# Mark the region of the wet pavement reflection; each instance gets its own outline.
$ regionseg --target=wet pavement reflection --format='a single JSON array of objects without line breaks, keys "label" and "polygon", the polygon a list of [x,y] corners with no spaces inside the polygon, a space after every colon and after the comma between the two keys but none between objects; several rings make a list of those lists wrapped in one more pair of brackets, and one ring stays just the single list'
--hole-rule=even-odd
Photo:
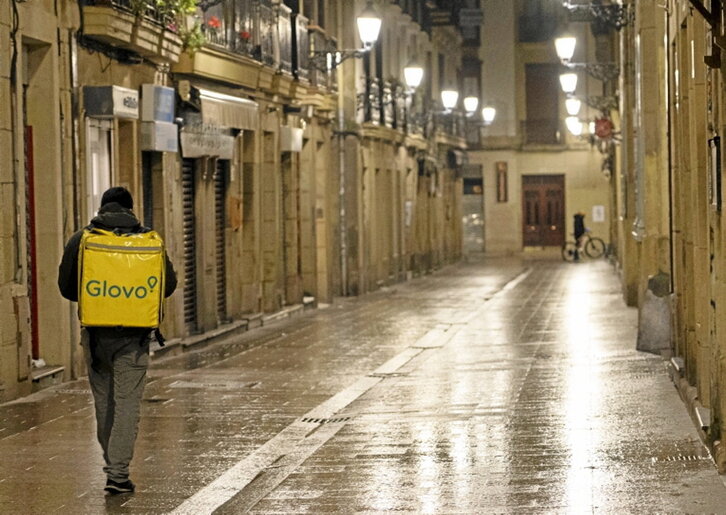
[{"label": "wet pavement reflection", "polygon": [[134,495],[105,497],[88,383],[79,380],[0,407],[0,513],[309,513],[338,512],[495,513],[726,513],[726,490],[698,437],[660,358],[635,351],[637,311],[624,307],[615,271],[604,261],[577,265],[512,258],[464,264],[360,298],[340,300],[328,308],[256,330],[186,355],[155,360],[150,372],[132,475],[139,488]]}]

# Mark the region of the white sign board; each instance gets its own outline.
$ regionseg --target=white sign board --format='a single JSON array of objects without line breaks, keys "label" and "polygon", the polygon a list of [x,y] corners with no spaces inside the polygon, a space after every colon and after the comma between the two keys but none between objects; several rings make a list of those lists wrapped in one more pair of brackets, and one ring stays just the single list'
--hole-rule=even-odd
[{"label": "white sign board", "polygon": [[233,159],[235,138],[223,131],[218,127],[212,126],[208,124],[200,124],[186,127],[181,131],[180,135],[183,158],[194,158],[208,156],[218,157],[220,159]]},{"label": "white sign board", "polygon": [[595,205],[592,209],[592,222],[605,222],[605,207],[602,205]]},{"label": "white sign board", "polygon": [[176,124],[172,123],[148,121],[141,122],[141,150],[147,151],[178,152],[178,128]]}]

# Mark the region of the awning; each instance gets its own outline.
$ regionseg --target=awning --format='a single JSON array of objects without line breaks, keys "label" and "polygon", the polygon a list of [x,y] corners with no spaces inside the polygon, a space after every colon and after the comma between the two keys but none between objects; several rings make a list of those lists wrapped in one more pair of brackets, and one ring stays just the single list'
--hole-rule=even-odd
[{"label": "awning", "polygon": [[213,91],[199,88],[199,93],[203,122],[209,124],[219,126],[244,130],[258,130],[259,126],[259,108],[257,103],[253,101]]}]

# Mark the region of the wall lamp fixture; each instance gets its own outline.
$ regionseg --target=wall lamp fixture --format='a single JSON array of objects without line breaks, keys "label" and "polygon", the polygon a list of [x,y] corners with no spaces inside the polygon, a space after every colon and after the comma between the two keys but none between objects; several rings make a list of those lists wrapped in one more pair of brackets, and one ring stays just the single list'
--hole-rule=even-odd
[{"label": "wall lamp fixture", "polygon": [[346,60],[352,58],[361,58],[370,51],[377,40],[379,35],[382,22],[381,18],[373,7],[371,0],[369,0],[363,11],[357,16],[356,20],[360,39],[363,45],[361,49],[352,50],[328,51],[318,51],[314,52],[311,58],[312,64],[317,68],[326,71],[330,71]]}]

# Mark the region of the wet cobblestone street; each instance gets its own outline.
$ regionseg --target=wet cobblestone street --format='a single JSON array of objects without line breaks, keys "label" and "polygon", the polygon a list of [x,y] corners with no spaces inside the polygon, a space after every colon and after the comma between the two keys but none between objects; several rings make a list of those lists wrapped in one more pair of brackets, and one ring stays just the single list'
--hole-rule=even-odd
[{"label": "wet cobblestone street", "polygon": [[0,407],[0,514],[186,513],[190,514],[368,512],[457,513],[726,513],[726,490],[670,379],[662,357],[636,352],[637,311],[624,306],[616,273],[605,261],[573,264],[512,258],[463,264],[362,297],[336,300],[334,305],[279,322],[186,354],[154,359],[143,403],[140,430],[131,474],[138,487],[134,495],[104,496],[101,452],[95,438],[95,421],[87,381],[74,381]]}]

